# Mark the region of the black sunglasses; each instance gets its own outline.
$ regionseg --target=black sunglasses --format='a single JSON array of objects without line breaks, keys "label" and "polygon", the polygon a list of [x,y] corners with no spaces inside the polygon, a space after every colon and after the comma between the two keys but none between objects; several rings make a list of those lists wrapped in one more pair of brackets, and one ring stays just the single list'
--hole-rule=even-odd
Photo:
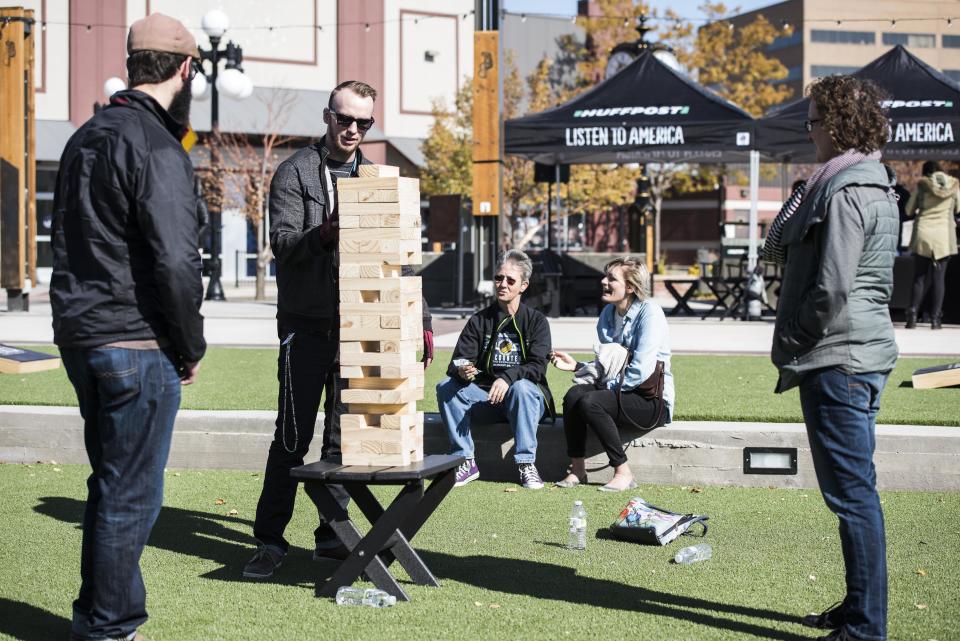
[{"label": "black sunglasses", "polygon": [[807,132],[812,132],[814,122],[815,123],[817,123],[822,121],[822,119],[813,119],[811,120],[805,120],[804,122],[804,126]]},{"label": "black sunglasses", "polygon": [[191,82],[198,74],[202,74],[204,73],[201,61],[195,58],[191,58],[190,70],[189,79]]},{"label": "black sunglasses", "polygon": [[351,116],[338,113],[328,108],[328,112],[335,117],[338,125],[345,128],[348,128],[355,122],[359,131],[368,131],[373,125],[376,119],[372,118],[367,119],[361,118],[355,118]]},{"label": "black sunglasses", "polygon": [[494,281],[499,284],[506,280],[509,286],[514,286],[517,282],[515,278],[499,274],[494,277]]}]

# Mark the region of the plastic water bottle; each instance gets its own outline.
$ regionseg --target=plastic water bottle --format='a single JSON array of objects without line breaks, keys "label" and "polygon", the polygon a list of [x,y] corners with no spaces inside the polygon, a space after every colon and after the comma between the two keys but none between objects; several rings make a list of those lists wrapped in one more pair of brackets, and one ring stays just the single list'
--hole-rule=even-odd
[{"label": "plastic water bottle", "polygon": [[710,545],[706,543],[702,543],[693,546],[689,546],[681,549],[676,553],[674,559],[677,564],[683,564],[687,565],[704,560],[710,559],[712,555],[712,549]]},{"label": "plastic water bottle", "polygon": [[584,550],[586,547],[586,520],[587,514],[582,502],[578,500],[574,502],[569,521],[569,535],[567,548],[571,550]]},{"label": "plastic water bottle", "polygon": [[359,606],[377,607],[378,608],[394,606],[397,598],[381,590],[357,588],[350,586],[343,586],[338,589],[335,599],[338,605]]}]

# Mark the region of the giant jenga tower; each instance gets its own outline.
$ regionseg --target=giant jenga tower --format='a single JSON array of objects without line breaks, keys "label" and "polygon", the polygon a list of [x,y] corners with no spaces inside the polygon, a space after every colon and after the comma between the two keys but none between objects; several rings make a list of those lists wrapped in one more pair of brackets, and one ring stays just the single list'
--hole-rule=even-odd
[{"label": "giant jenga tower", "polygon": [[417,411],[415,402],[423,398],[424,372],[416,354],[422,343],[422,297],[420,276],[401,276],[402,266],[422,263],[419,180],[400,177],[397,167],[366,165],[359,168],[359,177],[337,180],[339,210],[340,356],[341,374],[349,383],[341,393],[348,412],[341,417],[342,443],[342,461],[344,465],[406,465],[423,459],[423,413]]}]

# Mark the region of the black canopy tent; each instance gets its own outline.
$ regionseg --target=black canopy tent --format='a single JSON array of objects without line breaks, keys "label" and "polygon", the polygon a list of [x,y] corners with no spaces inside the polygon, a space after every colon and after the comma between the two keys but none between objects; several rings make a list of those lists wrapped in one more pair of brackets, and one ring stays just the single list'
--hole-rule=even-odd
[{"label": "black canopy tent", "polygon": [[[932,159],[960,160],[960,85],[913,55],[900,44],[852,75],[874,81],[887,92],[889,98],[886,102],[891,122],[891,138],[884,150],[884,158],[897,160]],[[803,127],[809,104],[808,97],[787,104],[756,123],[756,145],[765,157],[785,162],[806,163],[815,162],[815,149]]]},{"label": "black canopy tent", "polygon": [[661,62],[648,50],[643,50],[635,60],[617,74],[564,104],[548,110],[505,122],[505,153],[524,157],[545,164],[664,162],[746,162],[751,149],[753,119],[747,112],[714,94]]},{"label": "black canopy tent", "polygon": [[[504,122],[504,148],[506,154],[517,155],[556,167],[559,181],[559,164],[616,163],[696,163],[751,162],[751,234],[755,235],[759,155],[752,149],[754,120],[750,114],[662,63],[650,50],[643,50],[634,61],[615,75],[567,102],[552,109]],[[750,254],[751,266],[755,260],[756,248],[754,242]],[[560,211],[558,187],[556,210]]]}]

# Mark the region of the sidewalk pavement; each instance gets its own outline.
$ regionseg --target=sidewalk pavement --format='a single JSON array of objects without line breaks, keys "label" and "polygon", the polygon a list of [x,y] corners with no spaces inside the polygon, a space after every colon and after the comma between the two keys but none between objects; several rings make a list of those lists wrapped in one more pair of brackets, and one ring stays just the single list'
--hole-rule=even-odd
[{"label": "sidewalk pavement", "polygon": [[[205,318],[205,333],[208,344],[222,346],[277,347],[275,298],[265,301],[252,301],[252,284],[238,289],[229,286],[225,288],[226,302],[205,301],[201,310]],[[697,317],[668,317],[671,346],[673,353],[748,354],[769,354],[773,333],[773,319],[749,322],[732,319],[719,320],[715,317],[701,320]],[[18,344],[50,344],[53,340],[51,309],[44,290],[36,290],[31,294],[30,311],[25,313],[0,311],[0,342]],[[960,326],[948,326],[938,331],[931,331],[928,325],[921,325],[915,330],[904,330],[902,323],[896,323],[896,337],[901,356],[931,356],[960,357]],[[596,319],[592,317],[564,317],[549,320],[554,348],[566,351],[590,352],[593,347]],[[443,349],[452,349],[466,320],[434,309],[435,347]],[[656,300],[668,311],[673,305],[673,298],[657,296]],[[694,303],[696,311],[700,304]]]}]

